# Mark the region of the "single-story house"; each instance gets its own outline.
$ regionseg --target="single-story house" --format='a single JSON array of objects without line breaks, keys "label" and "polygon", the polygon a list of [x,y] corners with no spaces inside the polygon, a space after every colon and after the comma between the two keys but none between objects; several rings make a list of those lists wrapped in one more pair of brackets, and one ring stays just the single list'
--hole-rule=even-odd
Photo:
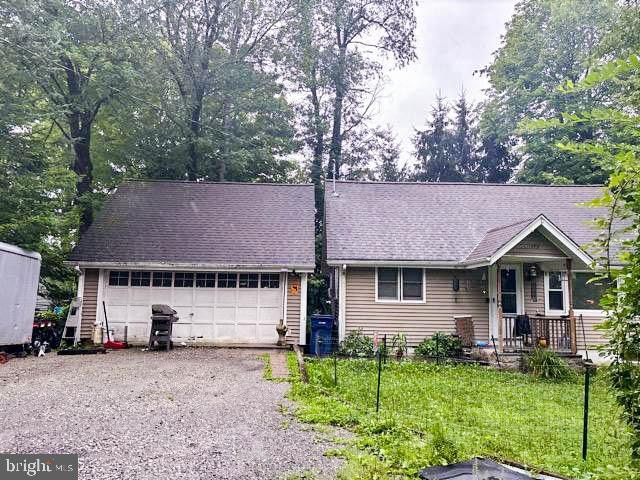
[{"label": "single-story house", "polygon": [[192,344],[273,344],[278,340],[276,325],[282,320],[288,327],[288,343],[305,343],[306,327],[307,276],[315,268],[314,207],[314,190],[312,185],[145,181],[125,181],[107,200],[98,216],[72,252],[69,263],[80,271],[77,296],[81,298],[80,327],[75,333],[78,340],[91,339],[95,322],[104,325],[104,301],[109,325],[118,340],[122,340],[126,327],[129,343],[144,343],[149,340],[151,304],[168,304],[176,310],[179,317],[173,331],[174,341]]},{"label": "single-story house", "polygon": [[385,183],[340,181],[325,184],[325,261],[332,278],[332,296],[337,305],[340,340],[349,332],[360,329],[367,335],[405,333],[411,347],[438,331],[454,333],[457,328],[472,328],[474,340],[488,342],[493,338],[503,351],[539,344],[542,338],[552,349],[568,353],[591,348],[604,342],[602,333],[594,327],[604,319],[598,301],[604,288],[601,282],[591,283],[593,259],[587,246],[599,235],[590,222],[605,212],[580,205],[602,195],[600,186],[554,186],[507,184],[430,183]]}]

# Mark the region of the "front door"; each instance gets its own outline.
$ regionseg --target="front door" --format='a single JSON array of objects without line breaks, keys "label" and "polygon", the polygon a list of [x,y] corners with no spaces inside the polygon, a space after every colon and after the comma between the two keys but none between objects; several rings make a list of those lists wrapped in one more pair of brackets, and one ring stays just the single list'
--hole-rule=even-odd
[{"label": "front door", "polygon": [[500,272],[501,288],[501,301],[503,314],[509,316],[516,315],[522,312],[521,307],[521,298],[520,294],[521,284],[521,272],[518,266],[510,265],[501,266]]}]

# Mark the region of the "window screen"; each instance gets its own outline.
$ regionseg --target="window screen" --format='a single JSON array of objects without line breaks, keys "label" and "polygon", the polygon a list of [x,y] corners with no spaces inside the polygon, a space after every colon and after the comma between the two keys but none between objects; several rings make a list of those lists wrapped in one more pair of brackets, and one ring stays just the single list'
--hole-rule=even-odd
[{"label": "window screen", "polygon": [[131,286],[136,286],[140,287],[145,286],[150,286],[151,276],[151,272],[139,271],[131,272]]},{"label": "window screen", "polygon": [[398,300],[399,298],[398,268],[378,268],[378,299]]},{"label": "window screen", "polygon": [[129,271],[110,271],[109,276],[109,286],[128,286],[129,278]]},{"label": "window screen", "polygon": [[600,301],[607,288],[606,282],[603,278],[588,282],[596,276],[590,273],[577,272],[573,274],[572,288],[573,292],[573,301],[575,309],[595,310],[601,310]]},{"label": "window screen", "polygon": [[405,268],[402,271],[402,300],[423,300],[423,269]]},{"label": "window screen", "polygon": [[153,272],[153,276],[152,285],[154,287],[172,287],[172,272],[161,271],[159,272]]},{"label": "window screen", "polygon": [[553,310],[564,311],[564,293],[562,284],[563,272],[548,272],[548,304],[549,310]]}]

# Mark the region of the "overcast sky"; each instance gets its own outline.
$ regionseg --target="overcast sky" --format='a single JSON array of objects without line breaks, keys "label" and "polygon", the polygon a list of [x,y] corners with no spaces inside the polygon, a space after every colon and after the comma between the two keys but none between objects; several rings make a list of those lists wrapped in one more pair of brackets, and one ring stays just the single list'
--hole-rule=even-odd
[{"label": "overcast sky", "polygon": [[463,87],[469,99],[476,102],[482,99],[487,83],[484,77],[473,75],[474,71],[488,64],[491,59],[491,53],[499,47],[500,37],[505,31],[504,24],[511,18],[516,0],[420,0],[416,10],[417,23],[416,38],[416,51],[418,58],[414,63],[401,70],[390,71],[376,118],[381,125],[391,125],[402,147],[401,162],[412,161],[413,149],[411,141],[415,127],[422,127],[439,90],[448,100],[454,100]]}]

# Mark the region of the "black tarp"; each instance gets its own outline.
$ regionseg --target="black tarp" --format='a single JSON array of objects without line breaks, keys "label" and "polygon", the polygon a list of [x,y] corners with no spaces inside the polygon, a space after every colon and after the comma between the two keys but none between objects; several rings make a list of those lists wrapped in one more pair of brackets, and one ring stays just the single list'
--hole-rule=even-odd
[{"label": "black tarp", "polygon": [[468,461],[444,466],[439,466],[427,468],[420,471],[419,477],[424,480],[536,480],[540,478],[531,475],[520,469],[498,463],[489,459],[479,458],[474,458]]}]

